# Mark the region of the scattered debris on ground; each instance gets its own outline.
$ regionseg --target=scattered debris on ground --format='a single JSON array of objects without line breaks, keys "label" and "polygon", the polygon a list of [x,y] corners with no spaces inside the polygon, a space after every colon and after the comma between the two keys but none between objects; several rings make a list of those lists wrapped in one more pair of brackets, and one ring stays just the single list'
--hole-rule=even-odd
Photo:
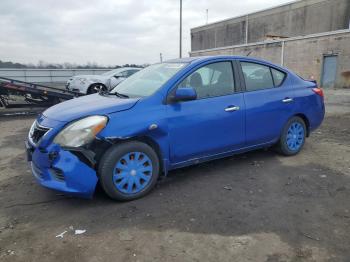
[{"label": "scattered debris on ground", "polygon": [[85,230],[76,229],[74,233],[76,235],[80,235],[85,233],[87,231]]},{"label": "scattered debris on ground", "polygon": [[56,238],[63,238],[64,237],[64,233],[65,234],[69,231],[65,231],[61,233],[57,235],[56,234]]}]

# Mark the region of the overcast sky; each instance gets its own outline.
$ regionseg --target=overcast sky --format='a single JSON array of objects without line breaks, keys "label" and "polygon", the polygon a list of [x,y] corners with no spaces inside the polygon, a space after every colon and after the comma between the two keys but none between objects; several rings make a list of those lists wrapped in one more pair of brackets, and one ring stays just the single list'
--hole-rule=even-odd
[{"label": "overcast sky", "polygon": [[[179,40],[179,0],[74,0],[33,0],[29,1],[17,0],[0,0],[0,60],[27,63],[36,63],[40,60],[55,63],[61,63],[65,62],[78,63],[96,62],[102,65],[112,65],[130,63],[151,63],[159,61],[159,53],[163,54],[164,59],[174,58],[178,56]],[[206,22],[206,9],[209,9],[209,23],[225,19],[289,2],[291,0],[183,0],[183,56],[187,56],[190,49],[190,28],[202,25]]]}]

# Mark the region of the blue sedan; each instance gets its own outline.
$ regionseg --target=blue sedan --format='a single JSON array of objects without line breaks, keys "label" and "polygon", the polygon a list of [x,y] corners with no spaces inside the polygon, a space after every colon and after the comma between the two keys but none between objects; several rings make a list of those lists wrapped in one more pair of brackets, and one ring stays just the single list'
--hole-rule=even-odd
[{"label": "blue sedan", "polygon": [[322,123],[325,112],[323,93],[315,82],[305,80],[285,68],[260,60],[246,57],[228,56],[214,56],[177,59],[149,66],[128,78],[108,93],[104,92],[66,101],[48,109],[37,118],[31,127],[26,144],[28,157],[33,174],[40,184],[48,188],[61,191],[70,195],[91,198],[99,181],[107,195],[116,200],[131,200],[144,196],[154,187],[160,175],[165,175],[171,170],[260,148],[275,147],[282,155],[291,156],[299,153],[305,142],[306,137]]}]

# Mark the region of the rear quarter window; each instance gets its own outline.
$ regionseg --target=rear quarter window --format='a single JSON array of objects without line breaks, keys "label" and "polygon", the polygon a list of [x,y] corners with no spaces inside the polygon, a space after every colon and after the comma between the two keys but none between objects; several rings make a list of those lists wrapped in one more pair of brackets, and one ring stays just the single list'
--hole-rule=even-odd
[{"label": "rear quarter window", "polygon": [[271,68],[271,70],[275,86],[277,87],[281,85],[283,82],[286,76],[286,74],[285,73],[280,71],[273,68]]}]

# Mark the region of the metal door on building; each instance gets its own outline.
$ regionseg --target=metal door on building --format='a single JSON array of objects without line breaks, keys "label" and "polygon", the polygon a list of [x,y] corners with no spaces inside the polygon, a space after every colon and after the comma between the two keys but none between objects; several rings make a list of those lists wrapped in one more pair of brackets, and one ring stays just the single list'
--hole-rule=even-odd
[{"label": "metal door on building", "polygon": [[321,82],[321,86],[326,88],[330,88],[334,87],[336,79],[337,67],[337,58],[339,58],[335,55],[332,55],[328,56],[324,56],[323,65],[322,75]]}]

